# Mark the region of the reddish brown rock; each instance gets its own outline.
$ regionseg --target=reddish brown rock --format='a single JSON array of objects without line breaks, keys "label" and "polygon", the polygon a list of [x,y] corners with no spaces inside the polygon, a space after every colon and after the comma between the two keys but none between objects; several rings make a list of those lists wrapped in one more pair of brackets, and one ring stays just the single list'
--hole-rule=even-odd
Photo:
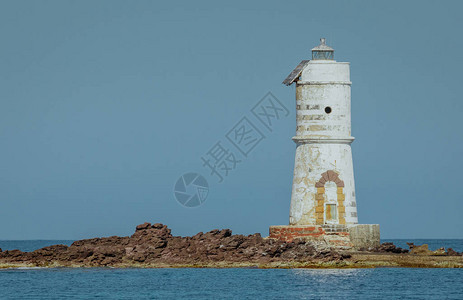
[{"label": "reddish brown rock", "polygon": [[410,250],[410,254],[420,255],[429,256],[443,256],[448,255],[448,253],[446,253],[444,246],[434,251],[429,250],[427,244],[419,245],[414,245],[414,243],[407,243],[408,246],[409,244]]},{"label": "reddish brown rock", "polygon": [[151,224],[147,222],[144,223],[137,226],[136,227],[136,231],[147,229],[151,227]]},{"label": "reddish brown rock", "polygon": [[159,229],[161,229],[164,225],[160,223],[156,223],[152,225],[152,228]]},{"label": "reddish brown rock", "polygon": [[239,235],[233,235],[230,229],[215,229],[205,233],[201,232],[191,237],[172,236],[171,231],[167,226],[160,223],[151,224],[147,222],[137,226],[134,234],[129,237],[120,237],[116,236],[75,241],[71,246],[61,245],[55,245],[43,248],[29,253],[15,250],[0,252],[0,263],[28,263],[43,266],[55,264],[60,265],[99,266],[109,266],[145,264],[150,266],[157,265],[170,265],[205,264],[219,262],[238,263],[305,262],[313,260],[333,261],[340,261],[351,257],[346,254],[342,254],[330,249],[321,251],[317,250],[313,244],[297,239],[289,243],[274,239],[264,238],[258,233],[247,236]]},{"label": "reddish brown rock", "polygon": [[386,243],[382,243],[379,247],[374,250],[376,252],[380,252],[401,253],[407,253],[410,251],[396,246],[393,243],[389,242],[384,242]]},{"label": "reddish brown rock", "polygon": [[452,248],[448,248],[447,251],[447,255],[450,256],[462,256],[463,254],[453,250]]}]

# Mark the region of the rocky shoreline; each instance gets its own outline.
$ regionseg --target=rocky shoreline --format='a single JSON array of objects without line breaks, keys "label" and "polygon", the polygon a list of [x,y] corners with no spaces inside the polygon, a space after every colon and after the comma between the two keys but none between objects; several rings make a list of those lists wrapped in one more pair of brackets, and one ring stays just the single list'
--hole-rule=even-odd
[{"label": "rocky shoreline", "polygon": [[215,230],[205,233],[201,232],[191,237],[173,236],[167,226],[159,223],[153,224],[145,223],[137,226],[134,234],[128,237],[120,237],[116,236],[75,241],[71,246],[61,245],[50,246],[30,252],[15,250],[0,251],[0,268],[23,267],[143,267],[151,268],[170,267],[216,267],[301,268],[357,268],[380,267],[432,267],[463,268],[463,253],[458,253],[450,248],[446,250],[442,248],[431,252],[426,245],[418,246],[409,244],[411,250],[401,249],[390,243],[384,243],[376,249],[360,249],[361,251],[346,250],[333,248],[322,242],[309,242],[299,239],[289,242],[263,237],[258,233],[251,235],[233,235],[230,229]]}]

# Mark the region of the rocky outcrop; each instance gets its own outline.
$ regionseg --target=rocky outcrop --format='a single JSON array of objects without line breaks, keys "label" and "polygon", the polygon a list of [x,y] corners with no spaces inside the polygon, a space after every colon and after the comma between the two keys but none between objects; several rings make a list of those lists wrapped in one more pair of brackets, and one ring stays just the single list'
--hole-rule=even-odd
[{"label": "rocky outcrop", "polygon": [[410,254],[418,255],[437,256],[462,256],[463,254],[455,251],[451,248],[447,248],[447,252],[444,247],[442,247],[434,251],[429,250],[428,246],[427,244],[419,245],[414,245],[414,243],[407,243],[407,244],[410,248]]},{"label": "rocky outcrop", "polygon": [[414,245],[414,243],[407,243],[410,249],[411,250],[404,249],[396,246],[390,242],[385,242],[378,247],[373,250],[374,252],[385,253],[395,253],[399,254],[402,253],[409,253],[414,255],[435,256],[462,256],[463,254],[455,251],[451,248],[448,248],[447,251],[442,247],[434,251],[429,250],[427,244],[419,245]]},{"label": "rocky outcrop", "polygon": [[386,253],[384,252],[395,253],[407,253],[410,251],[396,246],[393,243],[389,242],[384,242],[386,243],[382,243],[378,248],[374,249],[375,252]]},{"label": "rocky outcrop", "polygon": [[341,261],[349,258],[350,254],[342,253],[325,246],[317,245],[298,239],[291,242],[285,242],[273,239],[263,238],[258,233],[249,236],[239,235],[233,235],[230,229],[220,230],[216,229],[206,233],[201,232],[191,237],[172,236],[170,228],[160,223],[153,224],[145,223],[137,226],[134,234],[129,237],[120,237],[116,236],[75,241],[71,246],[61,245],[54,245],[31,252],[22,252],[18,250],[5,251],[0,253],[0,263],[26,263],[41,266],[128,266],[201,265],[225,262],[230,263],[251,263],[262,264],[274,262]]},{"label": "rocky outcrop", "polygon": [[121,267],[246,267],[254,266],[265,267],[362,267],[392,266],[401,267],[463,267],[463,255],[449,248],[446,252],[444,248],[431,252],[426,245],[418,246],[410,243],[410,252],[391,243],[385,243],[374,249],[346,252],[332,247],[325,241],[307,241],[297,238],[285,242],[279,239],[264,238],[258,233],[250,235],[233,235],[231,230],[227,229],[220,230],[216,229],[205,233],[201,232],[191,237],[173,236],[167,225],[145,223],[137,226],[133,235],[125,237],[112,236],[75,241],[71,246],[61,245],[50,246],[30,252],[15,250],[0,251],[0,267],[23,266],[55,266],[98,267],[102,266]]},{"label": "rocky outcrop", "polygon": [[455,251],[451,248],[448,248],[447,251],[447,255],[450,256],[461,256],[463,255],[463,251],[462,253]]}]

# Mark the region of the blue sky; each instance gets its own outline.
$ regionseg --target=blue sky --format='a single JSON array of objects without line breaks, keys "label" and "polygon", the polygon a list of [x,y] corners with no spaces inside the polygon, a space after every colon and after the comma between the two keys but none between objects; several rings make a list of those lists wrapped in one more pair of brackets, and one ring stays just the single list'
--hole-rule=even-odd
[{"label": "blue sky", "polygon": [[[291,139],[295,132],[295,90],[280,83],[301,60],[310,58],[310,50],[323,36],[334,49],[337,61],[351,61],[353,152],[359,222],[380,223],[383,238],[462,238],[463,217],[462,160],[463,147],[461,83],[463,66],[462,5],[460,1],[231,1],[61,1],[0,1],[0,239],[76,239],[89,237],[132,234],[135,225],[146,221],[167,223],[176,235],[188,235],[217,228],[230,228],[236,233],[268,233],[268,226],[288,223],[295,145]],[[289,115],[275,123],[271,131],[258,127],[266,137],[219,183],[202,164],[201,158],[220,140],[226,146],[226,134],[243,116],[259,125],[249,110],[270,90],[289,109]],[[200,207],[186,209],[175,200],[173,190],[178,177],[187,172],[199,172],[210,184],[208,200]]]}]

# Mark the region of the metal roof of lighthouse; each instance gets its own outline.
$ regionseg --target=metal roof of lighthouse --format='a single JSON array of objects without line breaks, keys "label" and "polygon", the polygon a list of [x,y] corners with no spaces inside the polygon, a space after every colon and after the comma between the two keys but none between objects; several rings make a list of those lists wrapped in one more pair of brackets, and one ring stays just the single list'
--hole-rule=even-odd
[{"label": "metal roof of lighthouse", "polygon": [[320,41],[320,45],[319,45],[316,47],[312,48],[312,51],[334,51],[334,49],[326,45],[326,40],[325,38],[321,38]]},{"label": "metal roof of lighthouse", "polygon": [[308,64],[309,60],[302,60],[298,65],[287,77],[282,83],[288,86],[298,79],[302,72],[305,66]]},{"label": "metal roof of lighthouse", "polygon": [[[312,53],[313,59],[333,59],[333,57],[334,49],[326,45],[326,41],[325,37],[320,39],[320,43],[321,44],[316,47],[312,48]],[[301,75],[303,70],[310,60],[302,60],[298,65],[287,77],[282,83],[288,86],[292,84],[293,82],[297,81],[300,76]],[[314,53],[318,54],[314,58]],[[323,53],[329,53],[328,55],[324,55]]]}]

